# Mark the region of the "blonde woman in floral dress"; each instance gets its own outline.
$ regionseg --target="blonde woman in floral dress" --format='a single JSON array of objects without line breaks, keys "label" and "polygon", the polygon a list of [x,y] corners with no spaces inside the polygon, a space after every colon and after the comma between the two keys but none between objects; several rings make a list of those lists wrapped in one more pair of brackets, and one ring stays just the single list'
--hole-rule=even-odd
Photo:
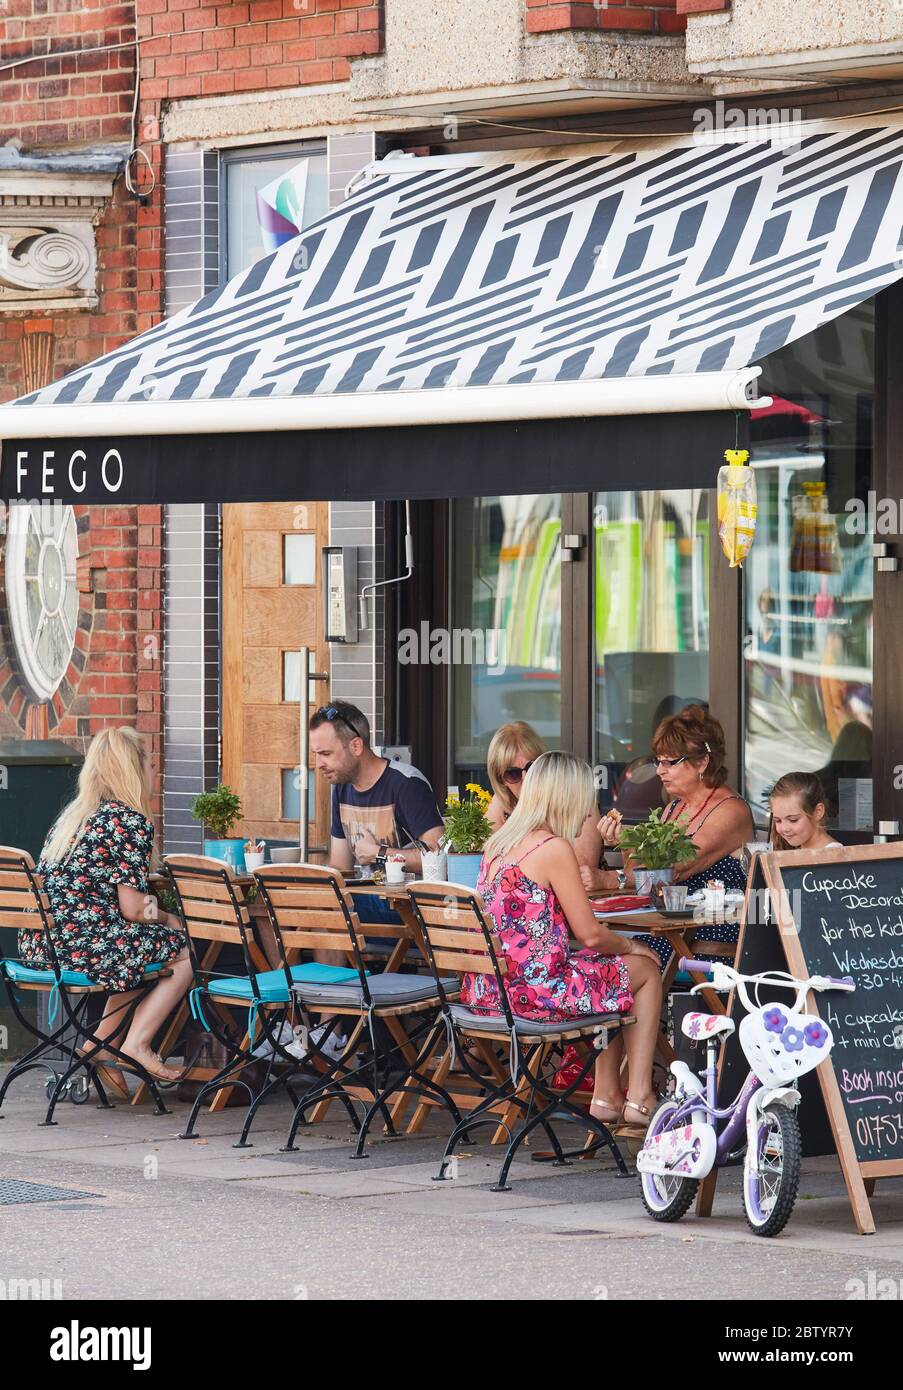
[{"label": "blonde woman in floral dress", "polygon": [[[488,915],[495,924],[509,970],[503,982],[514,1015],[542,1022],[559,1022],[595,1014],[632,1012],[638,1022],[624,1033],[629,1072],[628,1096],[621,1094],[616,1049],[604,1049],[596,1062],[592,1112],[605,1124],[646,1125],[656,1101],[652,1080],[652,1064],[661,1004],[661,988],[658,957],[647,946],[615,933],[596,920],[581,881],[574,842],[596,801],[591,768],[568,753],[548,752],[538,756],[526,775],[516,807],[486,844],[478,884]],[[501,1012],[496,983],[491,976],[468,974],[463,978],[461,1002],[476,1012],[492,1014]],[[572,949],[571,936],[581,944]]]},{"label": "blonde woman in floral dress", "polygon": [[[185,993],[192,978],[185,934],[178,918],[162,910],[148,888],[155,828],[150,812],[150,772],[141,735],[129,728],[110,728],[99,733],[91,743],[80,774],[77,797],[65,807],[49,833],[38,868],[53,912],[53,943],[61,968],[81,972],[110,992],[103,1017],[94,1029],[96,1037],[114,1040],[115,1045],[158,1081],[178,1081],[181,1072],[164,1064],[152,1047],[154,1036]],[[137,986],[151,964],[165,964],[169,971],[136,1007],[123,1042],[116,1039]],[[41,940],[34,932],[19,934],[20,957],[36,968],[49,968]],[[110,1062],[110,1056],[97,1052],[96,1062]],[[115,1088],[128,1093],[122,1081]]]}]

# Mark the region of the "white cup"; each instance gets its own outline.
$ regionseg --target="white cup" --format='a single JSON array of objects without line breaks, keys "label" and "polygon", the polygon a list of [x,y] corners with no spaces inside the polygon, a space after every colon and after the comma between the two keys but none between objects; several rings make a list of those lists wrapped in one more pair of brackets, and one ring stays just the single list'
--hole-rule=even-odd
[{"label": "white cup", "polygon": [[403,883],[405,870],[405,860],[401,857],[388,856],[386,860],[386,882],[392,884],[398,884]]},{"label": "white cup", "polygon": [[257,870],[263,867],[265,859],[265,852],[261,852],[253,853],[245,851],[245,866],[248,873],[252,873]]}]

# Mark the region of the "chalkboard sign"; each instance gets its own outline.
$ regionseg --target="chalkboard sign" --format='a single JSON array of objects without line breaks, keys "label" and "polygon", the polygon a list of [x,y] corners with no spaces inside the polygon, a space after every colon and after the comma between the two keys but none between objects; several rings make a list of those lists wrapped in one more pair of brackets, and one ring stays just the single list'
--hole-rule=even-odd
[{"label": "chalkboard sign", "polygon": [[[856,993],[810,993],[805,1008],[827,1021],[835,1038],[831,1055],[815,1072],[801,1079],[800,1123],[805,1154],[837,1151],[859,1232],[872,1233],[875,1228],[868,1198],[878,1177],[903,1176],[903,843],[875,846],[856,846],[819,852],[789,851],[756,856],[750,873],[736,960],[736,969],[746,975],[783,968],[800,979],[817,975],[853,978]],[[719,1079],[720,1103],[736,1094],[748,1069],[735,1034],[724,1051]],[[717,1169],[701,1186],[697,1211],[709,1214]],[[745,1012],[734,998],[728,1009],[738,1027]],[[816,1077],[823,1105],[813,1087]]]},{"label": "chalkboard sign", "polygon": [[833,1032],[832,1064],[859,1165],[896,1158],[903,1164],[903,857],[862,859],[860,849],[855,860],[799,866],[781,865],[780,873],[798,929],[798,940],[808,973],[852,977],[856,984],[856,993],[820,995],[819,1011]]}]

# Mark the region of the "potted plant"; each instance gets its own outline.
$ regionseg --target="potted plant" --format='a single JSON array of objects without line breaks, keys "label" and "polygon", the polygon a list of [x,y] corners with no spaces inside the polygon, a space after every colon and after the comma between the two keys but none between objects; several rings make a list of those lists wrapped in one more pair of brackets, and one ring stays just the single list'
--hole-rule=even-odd
[{"label": "potted plant", "polygon": [[646,821],[622,829],[618,844],[625,855],[629,855],[633,863],[634,880],[637,893],[648,894],[658,885],[671,883],[675,866],[692,861],[699,852],[686,830],[687,818],[681,817],[667,821],[662,821],[662,807],[651,812]]},{"label": "potted plant", "polygon": [[476,887],[483,848],[493,829],[484,814],[492,798],[491,794],[478,784],[471,783],[466,785],[464,797],[452,794],[447,798],[444,815],[445,829],[443,842],[448,848],[448,881],[471,888]]},{"label": "potted plant", "polygon": [[244,839],[230,837],[230,832],[243,813],[239,796],[227,786],[220,784],[211,791],[202,794],[195,799],[192,809],[193,817],[204,824],[211,837],[203,840],[203,855],[225,860],[238,873],[244,872],[245,866],[243,847]]}]

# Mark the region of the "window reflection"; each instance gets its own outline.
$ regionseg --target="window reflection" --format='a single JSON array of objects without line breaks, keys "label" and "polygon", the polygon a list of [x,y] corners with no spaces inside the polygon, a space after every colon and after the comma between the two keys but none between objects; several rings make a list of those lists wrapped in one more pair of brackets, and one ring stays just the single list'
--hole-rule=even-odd
[{"label": "window reflection", "polygon": [[763,392],[774,396],[773,406],[752,416],[752,464],[756,471],[759,509],[756,539],[744,569],[745,617],[746,790],[759,823],[767,824],[767,792],[780,775],[791,770],[818,771],[834,809],[831,825],[847,831],[872,829],[872,537],[854,500],[866,503],[871,480],[871,426],[874,380],[874,312],[869,302],[768,358]]},{"label": "window reflection", "polygon": [[560,565],[561,499],[559,494],[458,499],[453,505],[452,634],[451,694],[454,779],[462,782],[470,775],[484,774],[488,745],[495,730],[503,723],[519,720],[529,722],[549,747],[559,747],[561,727],[561,632]]},{"label": "window reflection", "polygon": [[661,802],[661,784],[648,762],[653,733],[661,719],[693,703],[707,702],[709,633],[708,576],[709,530],[707,493],[698,489],[639,492],[599,492],[594,496],[594,738],[601,807],[615,802],[626,817],[640,817]]}]

